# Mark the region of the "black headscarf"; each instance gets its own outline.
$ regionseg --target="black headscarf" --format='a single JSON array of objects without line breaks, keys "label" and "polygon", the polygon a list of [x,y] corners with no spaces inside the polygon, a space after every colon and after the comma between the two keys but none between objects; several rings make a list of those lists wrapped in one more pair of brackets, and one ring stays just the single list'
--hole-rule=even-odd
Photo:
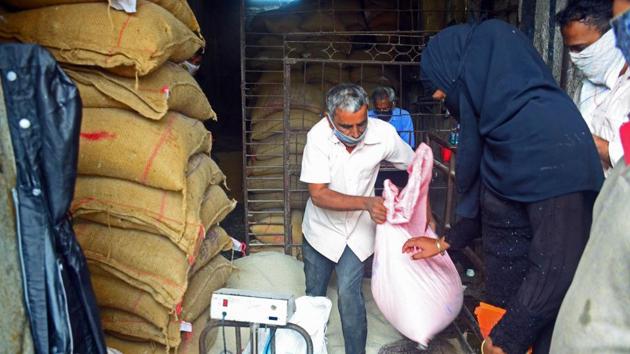
[{"label": "black headscarf", "polygon": [[431,39],[422,55],[421,66],[423,77],[446,93],[445,105],[453,115],[459,119],[461,130],[457,156],[456,179],[460,200],[457,211],[460,216],[472,218],[478,213],[480,183],[499,195],[511,200],[522,202],[534,202],[578,191],[598,191],[603,181],[603,172],[591,133],[571,99],[559,88],[549,70],[529,41],[518,29],[502,21],[489,20],[476,25],[458,25],[447,28]]}]

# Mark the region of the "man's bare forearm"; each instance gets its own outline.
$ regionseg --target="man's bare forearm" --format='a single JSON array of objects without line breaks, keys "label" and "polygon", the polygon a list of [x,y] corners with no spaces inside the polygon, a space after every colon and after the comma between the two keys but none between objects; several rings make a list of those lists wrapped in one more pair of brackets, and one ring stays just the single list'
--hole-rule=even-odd
[{"label": "man's bare forearm", "polygon": [[318,207],[331,210],[342,211],[346,211],[367,210],[370,197],[354,196],[348,195],[334,191],[326,187],[322,188],[319,188],[313,191],[310,187],[309,190],[313,203]]}]

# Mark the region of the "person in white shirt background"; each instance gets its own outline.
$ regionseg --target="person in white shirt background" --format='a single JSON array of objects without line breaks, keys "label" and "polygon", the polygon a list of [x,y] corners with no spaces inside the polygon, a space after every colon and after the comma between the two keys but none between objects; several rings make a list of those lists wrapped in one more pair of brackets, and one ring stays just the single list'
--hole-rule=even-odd
[{"label": "person in white shirt background", "polygon": [[[630,219],[626,216],[630,215],[630,165],[627,157],[618,161],[611,174],[606,180],[595,203],[592,226],[589,239],[570,287],[562,303],[555,326],[551,346],[551,353],[600,354],[630,353],[630,284],[630,232]],[[626,61],[630,62],[630,0],[613,0],[613,25],[617,47],[621,49]],[[630,98],[626,93],[625,101],[630,102]],[[626,150],[630,150],[630,146],[626,146]]]},{"label": "person in white shirt background", "polygon": [[340,84],[330,89],[326,95],[326,111],[323,118],[309,131],[304,151],[300,180],[308,184],[310,196],[306,206],[302,228],[304,235],[303,251],[306,291],[308,296],[325,296],[333,270],[336,275],[338,290],[338,306],[340,314],[346,354],[364,354],[367,334],[367,324],[362,287],[365,260],[374,252],[375,225],[386,221],[386,210],[382,198],[374,196],[374,188],[381,161],[388,161],[399,169],[406,169],[413,157],[413,150],[399,135],[393,125],[378,119],[368,118],[368,96],[364,89],[354,84]]},{"label": "person in white shirt background", "polygon": [[612,15],[612,2],[608,0],[576,0],[568,3],[566,7],[556,15],[563,36],[564,44],[568,48],[571,60],[581,72],[585,75],[577,102],[581,113],[593,135],[603,167],[607,174],[623,154],[619,138],[618,130],[630,110],[630,102],[621,99],[630,89],[627,72],[627,65],[620,50],[615,47],[615,37],[609,23]]}]

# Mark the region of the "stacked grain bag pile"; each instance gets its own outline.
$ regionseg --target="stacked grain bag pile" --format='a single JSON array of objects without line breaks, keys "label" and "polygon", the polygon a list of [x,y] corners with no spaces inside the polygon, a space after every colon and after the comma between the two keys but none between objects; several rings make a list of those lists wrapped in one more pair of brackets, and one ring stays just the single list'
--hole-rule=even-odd
[{"label": "stacked grain bag pile", "polygon": [[[84,105],[79,146],[79,166],[72,212],[75,219],[75,232],[86,256],[92,275],[92,281],[109,345],[126,353],[148,353],[180,348],[179,353],[195,352],[198,346],[190,343],[206,323],[211,292],[223,286],[232,269],[231,264],[218,253],[231,247],[231,239],[218,224],[236,205],[225,193],[225,176],[210,157],[212,140],[202,121],[217,118],[208,101],[193,77],[176,63],[187,60],[204,45],[196,19],[185,0],[138,1],[136,13],[127,13],[110,8],[107,2],[77,3],[54,6],[54,0],[10,1],[16,7],[33,9],[4,14],[0,38],[40,44],[48,48],[78,87]],[[187,333],[182,344],[182,329]]]}]

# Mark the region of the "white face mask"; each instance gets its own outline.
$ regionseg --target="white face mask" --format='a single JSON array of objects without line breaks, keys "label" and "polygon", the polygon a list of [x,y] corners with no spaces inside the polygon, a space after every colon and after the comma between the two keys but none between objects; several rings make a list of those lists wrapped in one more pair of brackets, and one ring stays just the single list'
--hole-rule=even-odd
[{"label": "white face mask", "polygon": [[597,85],[604,85],[610,88],[615,84],[620,72],[625,64],[625,60],[620,50],[615,47],[615,37],[613,31],[609,30],[596,41],[580,52],[569,52],[571,61],[584,73],[588,80]]},{"label": "white face mask", "polygon": [[196,65],[191,63],[187,61],[185,61],[181,63],[182,67],[186,69],[190,74],[194,76],[199,69],[200,67],[200,65]]}]

